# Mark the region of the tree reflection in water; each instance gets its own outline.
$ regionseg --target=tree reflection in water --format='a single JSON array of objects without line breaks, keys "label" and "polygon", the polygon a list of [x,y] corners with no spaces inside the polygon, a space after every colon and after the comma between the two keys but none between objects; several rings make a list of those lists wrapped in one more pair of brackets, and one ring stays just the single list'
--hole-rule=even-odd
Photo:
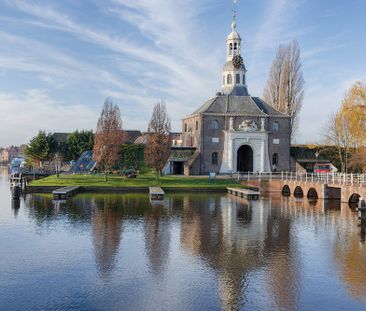
[{"label": "tree reflection in water", "polygon": [[160,276],[165,271],[165,267],[168,261],[170,240],[170,231],[169,206],[169,201],[164,201],[159,204],[152,205],[150,211],[145,214],[144,222],[145,246],[146,255],[147,255],[151,272],[156,276]]},{"label": "tree reflection in water", "polygon": [[30,216],[40,228],[47,227],[59,222],[79,230],[91,230],[96,264],[99,276],[107,282],[118,266],[118,256],[124,230],[127,226],[137,227],[141,229],[144,251],[141,256],[145,256],[149,274],[155,278],[162,278],[174,264],[169,261],[172,251],[172,230],[178,228],[181,249],[186,254],[204,263],[215,274],[222,310],[237,310],[253,305],[253,299],[261,309],[292,310],[299,308],[303,260],[299,250],[303,241],[299,241],[298,227],[305,230],[310,228],[311,234],[322,236],[330,232],[336,232],[337,239],[329,239],[328,243],[334,243],[334,252],[335,262],[340,268],[333,273],[338,273],[353,295],[364,299],[366,291],[366,270],[364,265],[366,261],[365,234],[365,224],[358,228],[355,215],[349,208],[336,203],[319,200],[313,201],[272,196],[269,200],[249,201],[229,195],[215,194],[169,194],[161,205],[151,206],[147,194],[81,194],[64,203],[54,203],[51,196],[43,195],[27,196],[26,202]]}]

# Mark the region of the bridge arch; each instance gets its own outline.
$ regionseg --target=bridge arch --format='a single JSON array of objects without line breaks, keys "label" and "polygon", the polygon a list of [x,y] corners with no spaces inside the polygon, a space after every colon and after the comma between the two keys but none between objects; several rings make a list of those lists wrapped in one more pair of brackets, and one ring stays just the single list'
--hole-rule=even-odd
[{"label": "bridge arch", "polygon": [[284,185],[282,189],[282,195],[287,197],[291,196],[291,191],[289,186],[288,185]]},{"label": "bridge arch", "polygon": [[302,188],[299,186],[297,186],[294,191],[294,196],[298,198],[303,197],[304,195]]},{"label": "bridge arch", "polygon": [[348,201],[349,206],[350,208],[354,208],[358,207],[359,200],[361,196],[357,193],[353,193],[350,197]]},{"label": "bridge arch", "polygon": [[318,194],[315,188],[310,188],[307,193],[307,198],[312,199],[318,199]]}]

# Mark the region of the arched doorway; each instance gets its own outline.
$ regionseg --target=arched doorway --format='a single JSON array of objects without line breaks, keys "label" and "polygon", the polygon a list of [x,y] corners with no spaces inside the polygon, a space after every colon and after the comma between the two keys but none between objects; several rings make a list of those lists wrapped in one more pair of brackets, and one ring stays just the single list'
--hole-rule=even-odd
[{"label": "arched doorway", "polygon": [[253,151],[251,147],[247,145],[243,145],[238,149],[237,154],[237,170],[241,172],[253,172]]}]

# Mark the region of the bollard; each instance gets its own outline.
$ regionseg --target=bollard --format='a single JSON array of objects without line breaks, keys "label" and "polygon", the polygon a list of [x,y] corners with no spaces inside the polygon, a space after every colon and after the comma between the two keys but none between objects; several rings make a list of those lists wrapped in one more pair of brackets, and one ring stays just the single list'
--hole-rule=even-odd
[{"label": "bollard", "polygon": [[358,218],[361,222],[365,222],[366,220],[366,203],[362,196],[361,198],[360,196],[357,210],[358,214]]},{"label": "bollard", "polygon": [[15,199],[19,199],[21,194],[21,189],[19,184],[17,183],[15,183],[12,188],[11,190],[12,192],[12,198]]}]

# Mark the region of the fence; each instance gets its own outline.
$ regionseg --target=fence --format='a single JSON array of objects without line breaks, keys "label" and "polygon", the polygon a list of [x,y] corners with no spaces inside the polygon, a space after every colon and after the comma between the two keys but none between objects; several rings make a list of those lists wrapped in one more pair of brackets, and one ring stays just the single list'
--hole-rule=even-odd
[{"label": "fence", "polygon": [[293,181],[319,183],[331,184],[342,185],[353,185],[364,186],[366,183],[366,174],[356,174],[334,173],[336,172],[328,173],[322,173],[318,174],[312,173],[276,172],[265,173],[257,172],[248,172],[244,173],[238,172],[234,174],[237,181],[252,180],[276,180]]}]

